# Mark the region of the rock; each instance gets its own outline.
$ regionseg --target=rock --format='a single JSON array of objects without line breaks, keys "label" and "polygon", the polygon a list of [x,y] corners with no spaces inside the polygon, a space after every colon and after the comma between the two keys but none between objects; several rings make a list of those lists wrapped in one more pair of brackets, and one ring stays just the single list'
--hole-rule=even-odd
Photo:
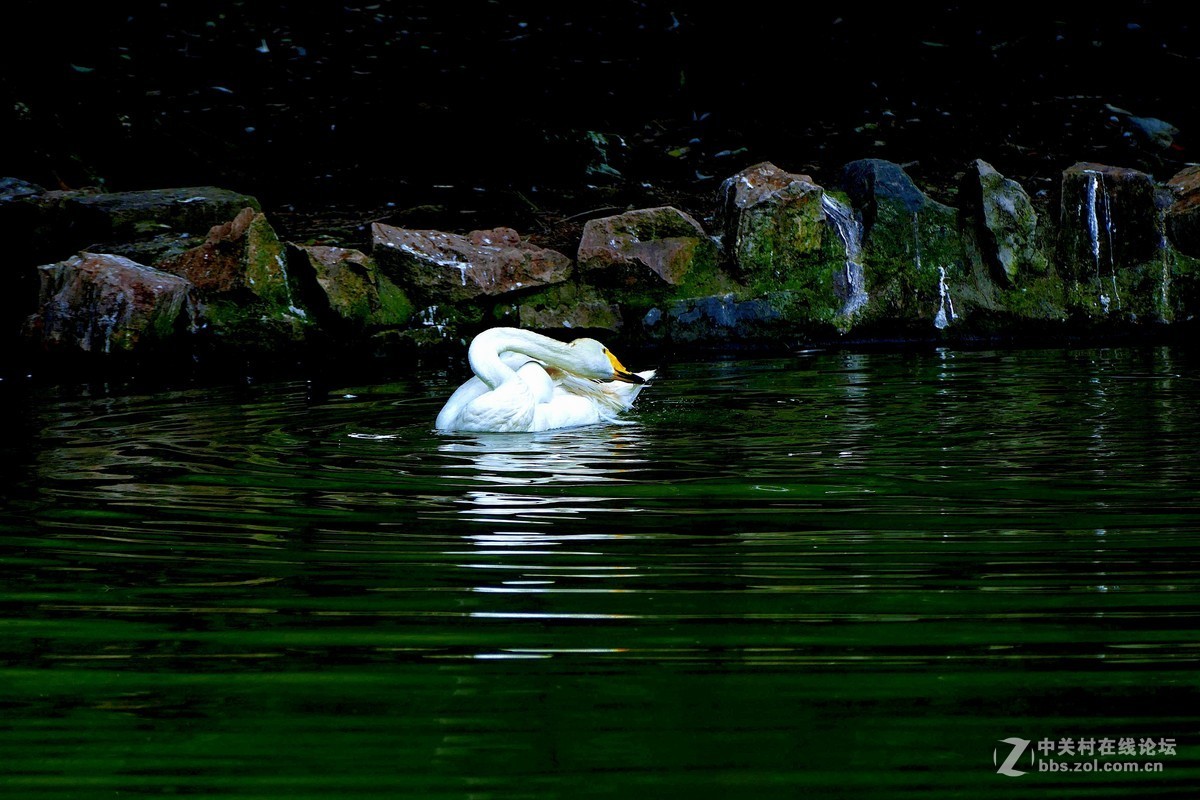
[{"label": "rock", "polygon": [[820,251],[825,230],[825,217],[821,200],[823,190],[806,175],[788,173],[771,163],[764,162],[748,168],[725,180],[720,189],[723,224],[724,245],[743,277],[768,275],[783,276],[804,265],[804,256]]},{"label": "rock", "polygon": [[620,309],[608,301],[592,287],[570,283],[564,283],[538,291],[523,299],[517,306],[517,324],[524,328],[539,330],[582,329],[600,329],[614,331],[621,330],[623,321]]},{"label": "rock", "polygon": [[1157,283],[1160,268],[1148,269],[1148,264],[1160,262],[1162,235],[1155,185],[1150,176],[1137,170],[1092,163],[1077,163],[1063,172],[1061,192],[1058,271],[1068,283],[1077,287],[1071,304],[1091,315],[1103,315],[1118,310],[1124,316],[1148,313],[1155,304],[1146,294],[1155,292],[1151,284]]},{"label": "rock", "polygon": [[27,322],[26,333],[47,348],[97,353],[146,350],[171,338],[184,322],[190,284],[187,280],[134,262],[121,256],[85,252],[68,260],[38,268],[41,281],[40,311]]},{"label": "rock", "polygon": [[262,213],[247,206],[230,221],[213,227],[201,244],[157,265],[161,269],[188,279],[202,296],[252,294],[269,303],[286,307],[292,305],[283,246]]},{"label": "rock", "polygon": [[88,191],[30,191],[40,187],[6,178],[9,190],[0,196],[0,238],[5,244],[5,259],[11,265],[32,276],[33,268],[40,264],[61,260],[75,254],[91,241],[79,231],[77,221],[68,213],[72,200],[89,196]]},{"label": "rock", "polygon": [[1106,104],[1104,108],[1114,116],[1109,118],[1121,125],[1125,136],[1134,139],[1138,145],[1149,149],[1162,151],[1169,150],[1174,142],[1174,137],[1181,132],[1175,125],[1162,119],[1137,116],[1127,110]]},{"label": "rock", "polygon": [[43,194],[45,190],[40,186],[12,177],[0,177],[0,203],[11,201],[19,198]]},{"label": "rock", "polygon": [[[125,254],[142,264],[180,248],[162,244],[170,239],[204,234],[210,227],[233,218],[243,207],[259,208],[257,199],[214,187],[189,188],[103,194],[94,189],[71,191],[41,191],[34,185],[5,178],[7,191],[0,194],[0,239],[6,243],[6,259],[21,276],[30,276],[29,285],[14,287],[23,307],[36,292],[32,278],[35,265],[65,259],[81,250]],[[0,300],[0,313],[4,313],[15,301]],[[153,239],[156,243],[140,249],[133,244]]]},{"label": "rock", "polygon": [[680,285],[692,270],[711,271],[716,267],[717,247],[694,218],[672,207],[632,210],[619,215],[590,220],[584,228],[577,256],[580,271],[591,281],[630,286],[642,284],[656,285]]},{"label": "rock", "polygon": [[73,221],[90,241],[106,241],[143,239],[169,232],[199,235],[232,218],[246,207],[262,211],[255,197],[211,186],[202,186],[86,195],[71,198],[68,207]]},{"label": "rock", "polygon": [[372,259],[358,250],[323,246],[301,246],[294,249],[320,290],[323,301],[333,315],[342,322],[358,328],[377,328],[403,325],[412,316],[413,307],[402,290],[381,273]]},{"label": "rock", "polygon": [[940,329],[954,323],[967,310],[960,301],[956,307],[957,288],[967,278],[962,237],[958,229],[957,210],[933,200],[924,194],[898,164],[878,159],[865,159],[847,164],[842,171],[842,184],[853,205],[862,217],[864,227],[863,262],[869,300],[861,315],[868,319],[931,323]]},{"label": "rock", "polygon": [[1158,252],[1161,237],[1154,182],[1150,176],[1138,170],[1086,162],[1080,162],[1063,171],[1060,207],[1060,270],[1074,278],[1087,279],[1107,267],[1136,263],[1153,257]]},{"label": "rock", "polygon": [[0,295],[0,342],[19,334],[22,320],[35,311],[38,295],[37,265],[60,260],[78,252],[82,243],[70,234],[71,229],[61,212],[63,192],[46,192],[37,186],[14,178],[2,178],[0,182],[0,237],[5,249],[3,274],[5,289]]},{"label": "rock", "polygon": [[302,339],[309,327],[308,314],[295,303],[285,257],[285,249],[263,214],[248,206],[231,221],[212,227],[202,244],[157,265],[161,269],[188,279],[193,285],[193,298],[201,334],[233,347],[262,352],[286,347]]},{"label": "rock", "polygon": [[875,221],[881,204],[896,204],[909,213],[920,212],[939,205],[920,190],[900,165],[881,159],[863,159],[846,164],[843,169],[841,183],[854,205],[871,214],[864,220],[869,228]]},{"label": "rock", "polygon": [[771,338],[779,332],[782,315],[776,305],[777,296],[773,296],[741,300],[731,293],[674,301],[664,310],[657,307],[650,309],[643,318],[642,326],[652,338],[684,342],[699,342],[728,340],[742,342],[764,341]]},{"label": "rock", "polygon": [[784,293],[804,308],[803,317],[829,322],[840,319],[843,327],[849,326],[867,300],[861,257],[862,230],[861,217],[841,199],[827,192],[805,175],[788,173],[767,162],[747,168],[722,184],[725,246],[738,265],[738,272],[751,294],[759,296]]},{"label": "rock", "polygon": [[120,255],[137,262],[153,266],[163,262],[173,261],[195,247],[202,239],[187,233],[165,233],[148,239],[104,245],[106,251],[116,255]]},{"label": "rock", "polygon": [[478,297],[499,295],[511,291],[559,283],[568,279],[571,273],[571,260],[561,253],[537,247],[523,240],[516,231],[506,228],[471,232],[468,236],[431,230],[404,229],[376,223],[372,227],[374,257],[379,265],[402,285],[414,288],[423,299],[438,302],[470,300]]},{"label": "rock", "polygon": [[[464,336],[469,339],[469,331],[478,331],[483,323],[484,317],[483,310],[476,304],[462,304],[464,305],[437,304],[426,307],[416,312],[408,330],[421,332],[412,340],[426,343],[435,341],[446,342],[462,340]],[[403,336],[399,339],[404,340],[413,337]],[[515,319],[511,319],[509,324],[515,324]],[[397,337],[384,337],[392,340]]]},{"label": "rock", "polygon": [[1179,172],[1166,183],[1171,193],[1172,200],[1165,214],[1166,232],[1171,242],[1181,252],[1194,257],[1200,257],[1200,166],[1191,166]]},{"label": "rock", "polygon": [[1038,216],[1026,191],[1016,182],[1006,178],[985,161],[976,160],[964,179],[962,193],[967,211],[974,217],[979,244],[984,259],[990,268],[993,278],[1003,286],[1015,286],[1022,275],[1038,275],[1046,273],[1047,260],[1037,247],[1036,239]]},{"label": "rock", "polygon": [[1168,310],[1164,317],[1179,320],[1194,318],[1200,308],[1200,166],[1192,166],[1181,171],[1168,181],[1169,198],[1165,216],[1165,229],[1173,251],[1163,253],[1169,256],[1169,274],[1162,284]]}]

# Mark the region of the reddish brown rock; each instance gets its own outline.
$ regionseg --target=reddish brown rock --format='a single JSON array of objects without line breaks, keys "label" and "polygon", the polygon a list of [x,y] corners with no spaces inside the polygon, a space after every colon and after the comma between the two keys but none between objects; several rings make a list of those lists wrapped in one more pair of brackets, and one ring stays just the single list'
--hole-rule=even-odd
[{"label": "reddish brown rock", "polygon": [[177,256],[158,263],[157,268],[188,279],[203,296],[251,294],[271,303],[287,307],[292,305],[283,246],[262,213],[247,206],[232,221],[212,227],[203,243]]},{"label": "reddish brown rock", "polygon": [[1172,201],[1166,212],[1166,230],[1170,240],[1179,251],[1194,257],[1200,257],[1200,166],[1191,166],[1176,174],[1166,183],[1172,194]]},{"label": "reddish brown rock", "polygon": [[820,249],[826,226],[822,202],[823,190],[807,175],[789,173],[767,161],[745,169],[724,181],[721,187],[723,214],[724,245],[745,276],[786,275],[800,264],[807,255]]},{"label": "reddish brown rock", "polygon": [[376,223],[372,226],[373,242],[372,254],[379,265],[402,285],[413,288],[423,299],[433,302],[458,301],[503,294],[510,291],[559,283],[570,277],[572,260],[560,253],[535,246],[523,240],[515,230],[504,228],[472,232],[466,236],[438,231],[404,229]]},{"label": "reddish brown rock", "polygon": [[619,215],[591,220],[585,225],[577,257],[580,270],[591,280],[623,285],[650,284],[678,285],[695,269],[710,269],[715,267],[717,255],[715,245],[695,219],[672,206],[630,211]]},{"label": "reddish brown rock", "polygon": [[38,267],[41,282],[40,311],[27,321],[26,334],[49,349],[75,350],[92,353],[143,350],[169,339],[182,326],[191,284],[183,278],[142,265],[119,256],[86,252],[61,262]]}]

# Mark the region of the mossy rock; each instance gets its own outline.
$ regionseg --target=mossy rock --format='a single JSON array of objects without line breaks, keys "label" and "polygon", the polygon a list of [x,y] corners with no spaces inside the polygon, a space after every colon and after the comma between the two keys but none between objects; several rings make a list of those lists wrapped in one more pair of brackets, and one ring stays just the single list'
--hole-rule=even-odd
[{"label": "mossy rock", "polygon": [[293,263],[317,286],[320,308],[338,323],[359,329],[372,329],[403,326],[412,316],[415,309],[404,291],[382,273],[371,258],[358,250],[337,247],[317,246],[297,246],[290,252],[295,256]]},{"label": "mossy rock", "polygon": [[823,190],[806,175],[789,173],[767,161],[748,168],[725,180],[721,188],[724,246],[739,278],[749,283],[766,278],[783,279],[815,252],[819,252],[826,237],[825,214],[821,200]]},{"label": "mossy rock", "polygon": [[1048,267],[1047,255],[1039,248],[1038,214],[1027,192],[1017,182],[1005,177],[986,162],[980,159],[971,164],[963,181],[960,194],[964,201],[964,211],[978,239],[981,253],[993,279],[1003,286],[1010,287],[1020,284],[1023,278],[1031,279],[1045,275]]},{"label": "mossy rock", "polygon": [[957,209],[932,200],[920,191],[899,165],[875,159],[849,163],[843,170],[843,184],[851,201],[862,216],[865,229],[863,251],[868,300],[862,312],[863,320],[872,324],[894,321],[945,327],[958,321],[968,309],[956,299],[971,279],[966,263],[963,238],[959,229]]},{"label": "mossy rock", "polygon": [[200,343],[200,347],[230,353],[243,353],[262,354],[295,349],[307,341],[313,330],[310,320],[298,309],[291,311],[258,301],[248,302],[226,298],[211,298],[196,305],[196,315],[193,332]]},{"label": "mossy rock", "polygon": [[686,283],[693,272],[710,273],[717,267],[717,247],[694,217],[668,206],[630,211],[619,215],[590,220],[585,225],[577,255],[579,270],[584,279],[591,283],[614,286],[654,285],[661,283],[676,286]]},{"label": "mossy rock", "polygon": [[568,282],[532,292],[512,303],[513,315],[497,319],[504,324],[515,324],[528,329],[548,331],[566,329],[591,329],[617,331],[624,325],[621,309],[593,287]]}]

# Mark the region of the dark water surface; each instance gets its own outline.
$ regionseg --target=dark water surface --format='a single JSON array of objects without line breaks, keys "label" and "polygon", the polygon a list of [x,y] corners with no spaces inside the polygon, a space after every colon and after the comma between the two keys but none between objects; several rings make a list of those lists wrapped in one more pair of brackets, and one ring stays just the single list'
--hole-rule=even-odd
[{"label": "dark water surface", "polygon": [[[903,796],[1195,797],[1200,780],[1200,503],[1200,366],[1193,352],[1147,349],[815,354],[788,359],[668,364],[625,425],[530,435],[434,435],[431,420],[459,377],[426,372],[396,383],[318,388],[304,382],[112,396],[43,389],[26,391],[4,437],[0,529],[0,793],[5,797],[123,797],[171,793],[243,798],[432,797],[465,798]],[[1157,755],[1096,755],[1098,771],[1111,762],[1162,762],[1162,773],[1039,772],[1028,756],[1043,739],[1154,741]],[[996,774],[1012,736],[1032,741],[1017,778]]]}]

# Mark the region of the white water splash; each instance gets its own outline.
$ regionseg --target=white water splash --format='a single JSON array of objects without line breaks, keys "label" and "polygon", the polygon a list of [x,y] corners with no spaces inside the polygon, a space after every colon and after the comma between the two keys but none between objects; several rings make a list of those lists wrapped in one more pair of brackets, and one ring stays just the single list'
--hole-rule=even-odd
[{"label": "white water splash", "polygon": [[939,266],[939,282],[938,286],[939,292],[939,307],[934,320],[935,326],[940,330],[946,328],[951,322],[957,318],[954,308],[952,298],[945,280],[946,276],[945,268]]},{"label": "white water splash", "polygon": [[856,312],[866,304],[868,297],[865,287],[865,278],[864,269],[860,261],[863,231],[863,226],[850,207],[827,194],[822,193],[822,201],[827,223],[834,228],[842,242],[845,254],[845,273],[846,293],[842,314],[848,316]]},{"label": "white water splash", "polygon": [[422,310],[417,317],[423,326],[435,328],[440,336],[445,336],[446,323],[437,319],[438,306],[434,305]]}]

